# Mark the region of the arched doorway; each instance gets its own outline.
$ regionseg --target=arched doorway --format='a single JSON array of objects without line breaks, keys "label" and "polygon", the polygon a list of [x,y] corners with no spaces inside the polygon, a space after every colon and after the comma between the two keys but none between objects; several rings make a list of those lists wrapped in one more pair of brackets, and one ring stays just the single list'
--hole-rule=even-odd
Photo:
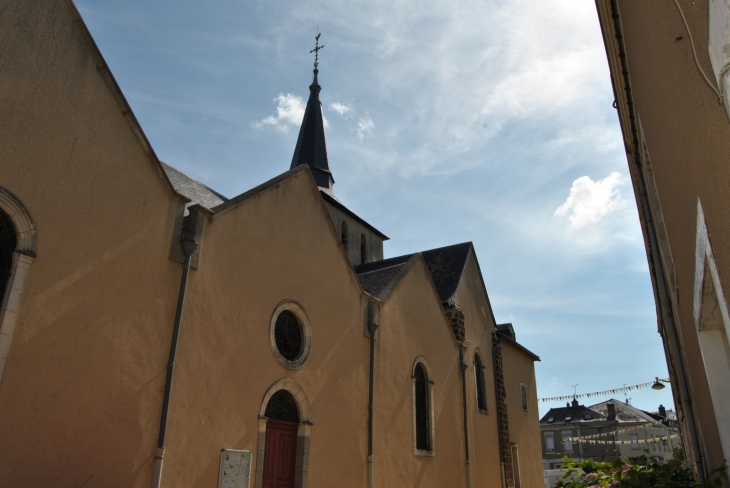
[{"label": "arched doorway", "polygon": [[279,390],[271,396],[267,405],[265,414],[267,418],[262,487],[267,488],[295,488],[295,477],[297,442],[297,437],[299,425],[299,411],[295,398],[286,390]]}]

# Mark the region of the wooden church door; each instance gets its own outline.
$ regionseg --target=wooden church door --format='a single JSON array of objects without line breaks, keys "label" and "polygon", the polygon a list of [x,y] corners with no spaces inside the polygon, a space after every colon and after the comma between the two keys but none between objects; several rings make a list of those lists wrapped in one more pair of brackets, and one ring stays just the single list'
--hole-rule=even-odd
[{"label": "wooden church door", "polygon": [[295,482],[295,476],[298,423],[268,419],[266,426],[266,431],[263,476],[262,488],[294,488]]}]

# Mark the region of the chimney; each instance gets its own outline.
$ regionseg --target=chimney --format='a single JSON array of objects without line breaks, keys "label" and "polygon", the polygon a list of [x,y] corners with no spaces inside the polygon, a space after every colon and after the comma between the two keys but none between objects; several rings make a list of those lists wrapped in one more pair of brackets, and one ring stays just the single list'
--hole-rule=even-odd
[{"label": "chimney", "polygon": [[607,408],[608,416],[607,414],[608,419],[613,420],[615,420],[616,416],[616,411],[615,404],[611,403],[607,403]]},{"label": "chimney", "polygon": [[660,403],[658,410],[659,415],[666,418],[666,411],[665,407],[661,404]]},{"label": "chimney", "polygon": [[579,405],[579,403],[574,397],[571,403],[572,408],[573,407],[578,407]]}]

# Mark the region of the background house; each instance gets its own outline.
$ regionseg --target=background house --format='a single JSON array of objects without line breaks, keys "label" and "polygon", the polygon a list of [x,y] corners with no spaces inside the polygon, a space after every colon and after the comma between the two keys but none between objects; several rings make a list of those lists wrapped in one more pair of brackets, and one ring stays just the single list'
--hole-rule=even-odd
[{"label": "background house", "polygon": [[618,458],[627,458],[631,460],[643,455],[654,458],[662,463],[672,458],[674,447],[681,445],[678,437],[679,431],[674,421],[661,414],[652,414],[615,399],[586,407],[575,400],[565,407],[553,408],[540,420],[543,450],[543,465],[545,470],[559,468],[562,464],[561,458],[567,456],[577,459],[592,459],[598,461],[606,461]]}]

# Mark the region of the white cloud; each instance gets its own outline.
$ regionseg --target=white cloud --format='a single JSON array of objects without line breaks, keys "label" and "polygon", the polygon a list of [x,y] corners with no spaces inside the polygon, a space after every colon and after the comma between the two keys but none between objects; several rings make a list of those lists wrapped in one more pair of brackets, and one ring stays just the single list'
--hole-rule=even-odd
[{"label": "white cloud", "polygon": [[301,97],[288,93],[285,95],[280,93],[274,100],[277,104],[276,113],[267,117],[259,121],[254,122],[253,126],[258,129],[268,127],[272,127],[286,133],[292,127],[298,127],[302,122],[306,106],[305,101]]},{"label": "white cloud", "polygon": [[366,134],[372,131],[375,127],[374,121],[368,116],[365,118],[360,118],[358,122],[358,126],[357,133],[358,139],[362,141],[365,135]]},{"label": "white cloud", "polygon": [[354,109],[351,105],[343,104],[338,102],[334,102],[329,104],[329,108],[334,111],[338,113],[340,115],[345,115],[349,113]]},{"label": "white cloud", "polygon": [[568,216],[572,228],[579,229],[598,222],[616,209],[620,201],[619,187],[622,183],[621,175],[617,172],[612,172],[608,177],[594,182],[589,176],[580,177],[573,182],[569,195],[566,201],[557,208],[554,215],[562,217]]}]

